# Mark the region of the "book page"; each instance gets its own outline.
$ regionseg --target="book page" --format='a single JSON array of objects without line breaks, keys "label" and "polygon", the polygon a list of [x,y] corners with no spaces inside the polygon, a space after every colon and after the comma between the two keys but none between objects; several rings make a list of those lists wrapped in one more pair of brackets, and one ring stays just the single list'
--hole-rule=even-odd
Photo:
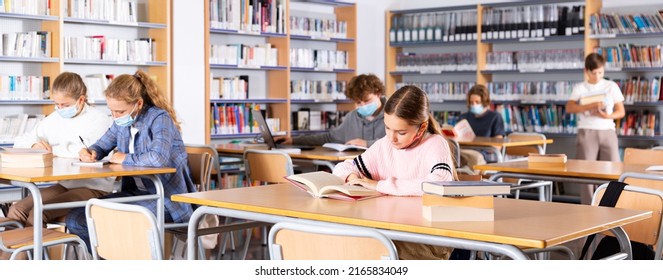
[{"label": "book page", "polygon": [[336,192],[340,192],[350,196],[368,196],[379,195],[380,193],[376,191],[360,186],[354,185],[332,185],[323,187],[319,191],[321,195],[323,195],[332,193]]},{"label": "book page", "polygon": [[101,161],[90,162],[74,161],[73,160],[72,165],[76,166],[95,167],[103,167],[103,165],[110,164],[110,161],[108,160],[99,160]]},{"label": "book page", "polygon": [[0,152],[15,154],[45,154],[49,153],[47,150],[43,149],[22,148],[18,148],[0,147]]},{"label": "book page", "polygon": [[330,173],[320,171],[316,172],[306,173],[291,175],[285,178],[294,181],[295,181],[307,186],[315,196],[320,196],[319,189],[325,186],[342,185],[344,184],[344,181],[340,178]]},{"label": "book page", "polygon": [[348,145],[336,143],[325,143],[322,147],[328,148],[336,150],[340,152],[342,151],[354,149],[357,150],[364,150],[368,149],[365,147],[354,145]]},{"label": "book page", "polygon": [[474,139],[475,137],[475,133],[474,133],[472,128],[467,120],[463,119],[464,120],[459,121],[454,127],[457,137],[459,141],[470,141]]}]

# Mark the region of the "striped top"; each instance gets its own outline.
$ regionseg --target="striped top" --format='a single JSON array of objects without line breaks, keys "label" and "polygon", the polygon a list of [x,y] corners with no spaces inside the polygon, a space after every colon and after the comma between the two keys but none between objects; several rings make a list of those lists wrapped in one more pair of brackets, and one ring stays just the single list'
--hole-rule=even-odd
[{"label": "striped top", "polygon": [[417,146],[406,149],[395,149],[386,137],[381,138],[355,159],[347,160],[336,165],[333,171],[334,174],[344,179],[352,173],[357,173],[364,177],[378,181],[377,190],[382,193],[403,196],[421,196],[423,193],[421,189],[421,183],[425,181],[453,181],[452,168],[453,163],[448,143],[441,135],[427,134],[423,140]]}]

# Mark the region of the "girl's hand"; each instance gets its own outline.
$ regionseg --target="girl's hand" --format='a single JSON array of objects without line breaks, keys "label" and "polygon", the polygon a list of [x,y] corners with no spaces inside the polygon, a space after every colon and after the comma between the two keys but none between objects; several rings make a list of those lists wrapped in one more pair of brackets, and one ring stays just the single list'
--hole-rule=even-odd
[{"label": "girl's hand", "polygon": [[126,155],[125,153],[120,152],[116,152],[111,156],[110,161],[111,163],[122,164],[125,159]]},{"label": "girl's hand", "polygon": [[357,179],[349,180],[347,184],[352,185],[358,185],[368,189],[375,190],[376,190],[377,186],[377,181],[365,178],[361,178]]},{"label": "girl's hand", "polygon": [[359,179],[362,177],[358,174],[356,173],[352,173],[346,177],[345,181],[346,183],[344,184],[349,185],[351,180]]},{"label": "girl's hand", "polygon": [[355,139],[350,140],[345,143],[347,145],[354,145],[363,147],[367,147],[367,141],[363,139],[357,138]]},{"label": "girl's hand", "polygon": [[79,160],[83,162],[95,162],[96,160],[96,155],[97,157],[96,151],[92,150],[89,150],[84,148],[79,151]]},{"label": "girl's hand", "polygon": [[36,149],[44,149],[48,151],[48,152],[52,152],[52,148],[50,144],[47,142],[43,140],[38,140],[40,141],[34,144],[33,144],[31,148]]}]

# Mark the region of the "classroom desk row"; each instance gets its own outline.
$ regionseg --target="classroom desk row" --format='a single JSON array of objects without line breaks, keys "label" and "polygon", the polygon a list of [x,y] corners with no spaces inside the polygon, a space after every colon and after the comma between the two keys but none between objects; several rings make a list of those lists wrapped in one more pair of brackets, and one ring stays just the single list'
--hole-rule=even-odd
[{"label": "classroom desk row", "polygon": [[[43,210],[79,207],[85,207],[85,201],[43,205],[42,199],[36,183],[67,180],[86,179],[122,176],[135,176],[147,178],[153,181],[157,189],[157,193],[153,195],[130,197],[111,199],[112,201],[121,202],[127,202],[139,200],[148,200],[152,199],[157,200],[157,220],[163,241],[164,227],[164,211],[163,186],[160,180],[156,175],[160,174],[173,173],[177,170],[173,168],[158,168],[127,166],[115,164],[106,165],[100,168],[94,167],[84,167],[72,165],[72,161],[77,161],[77,159],[54,158],[52,167],[42,168],[4,168],[0,166],[0,183],[11,185],[27,189],[32,196],[34,203],[34,212],[35,212],[33,224],[38,225],[42,225],[42,215],[37,213],[42,213]],[[33,256],[34,260],[41,260],[43,256],[42,231],[42,227],[36,226],[33,229],[34,246]]]}]

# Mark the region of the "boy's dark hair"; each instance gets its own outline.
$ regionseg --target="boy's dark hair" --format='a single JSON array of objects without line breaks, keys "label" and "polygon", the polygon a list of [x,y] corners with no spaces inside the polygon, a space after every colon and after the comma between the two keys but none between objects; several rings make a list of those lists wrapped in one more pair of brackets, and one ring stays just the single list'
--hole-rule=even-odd
[{"label": "boy's dark hair", "polygon": [[362,74],[352,78],[348,84],[347,88],[345,93],[346,97],[354,101],[363,101],[367,94],[374,93],[380,95],[384,94],[385,89],[383,84],[378,77],[373,74]]},{"label": "boy's dark hair", "polygon": [[605,61],[604,57],[599,54],[595,53],[590,53],[585,59],[585,69],[589,71],[592,71],[598,68],[603,67],[604,67],[606,62]]},{"label": "boy's dark hair", "polygon": [[470,89],[466,97],[466,101],[469,108],[470,104],[470,97],[471,95],[475,95],[479,96],[481,100],[481,104],[485,107],[489,106],[490,104],[490,95],[487,88],[483,85],[477,84]]}]

